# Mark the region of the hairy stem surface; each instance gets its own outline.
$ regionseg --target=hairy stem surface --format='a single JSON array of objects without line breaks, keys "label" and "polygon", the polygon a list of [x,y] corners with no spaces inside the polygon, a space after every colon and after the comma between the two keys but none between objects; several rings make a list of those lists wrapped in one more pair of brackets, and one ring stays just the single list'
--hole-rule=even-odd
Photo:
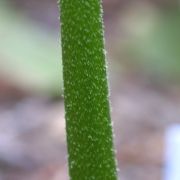
[{"label": "hairy stem surface", "polygon": [[104,36],[102,18],[102,9],[100,0],[60,0],[59,4],[61,11],[61,29],[62,45],[64,88],[64,93],[66,117],[67,142],[68,148],[69,173],[72,180],[116,180],[117,176],[112,134],[112,130],[108,94],[108,87],[106,71],[106,66],[104,44]]}]

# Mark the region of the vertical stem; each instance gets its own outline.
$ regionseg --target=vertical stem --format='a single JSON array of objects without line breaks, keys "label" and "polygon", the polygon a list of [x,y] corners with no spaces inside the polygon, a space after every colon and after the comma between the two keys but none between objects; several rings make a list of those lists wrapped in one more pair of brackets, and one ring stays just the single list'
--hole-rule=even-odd
[{"label": "vertical stem", "polygon": [[66,128],[67,134],[68,156],[70,178],[73,180],[116,180],[117,178],[115,157],[112,134],[112,129],[108,96],[108,90],[104,44],[104,36],[102,18],[102,9],[101,0],[60,0],[61,18],[61,32],[62,42],[63,64],[64,88],[65,107],[66,115]]}]

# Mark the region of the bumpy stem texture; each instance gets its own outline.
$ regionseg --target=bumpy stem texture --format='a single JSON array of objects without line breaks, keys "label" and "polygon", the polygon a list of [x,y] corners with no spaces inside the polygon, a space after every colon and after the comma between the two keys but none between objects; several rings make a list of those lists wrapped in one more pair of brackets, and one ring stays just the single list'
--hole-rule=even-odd
[{"label": "bumpy stem texture", "polygon": [[113,144],[111,119],[110,118],[110,112],[108,96],[108,90],[104,44],[104,36],[102,18],[102,6],[100,0],[60,0],[59,4],[61,13],[61,32],[62,42],[63,64],[64,88],[65,109],[68,153],[69,169],[70,179],[75,180],[116,180],[117,178],[115,156]]}]

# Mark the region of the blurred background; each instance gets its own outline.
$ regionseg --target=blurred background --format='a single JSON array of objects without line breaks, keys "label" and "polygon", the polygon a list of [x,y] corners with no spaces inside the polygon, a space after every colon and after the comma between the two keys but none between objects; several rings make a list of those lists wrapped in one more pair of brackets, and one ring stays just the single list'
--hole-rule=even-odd
[{"label": "blurred background", "polygon": [[[108,54],[109,74],[112,110],[112,118],[114,123],[115,141],[118,163],[120,171],[121,180],[164,180],[166,143],[165,133],[172,124],[180,122],[180,42],[180,0],[103,0],[106,42],[106,47]],[[59,15],[56,0],[0,0],[0,180],[68,180],[67,172],[64,115],[62,92],[62,78],[61,51],[59,27]]]}]

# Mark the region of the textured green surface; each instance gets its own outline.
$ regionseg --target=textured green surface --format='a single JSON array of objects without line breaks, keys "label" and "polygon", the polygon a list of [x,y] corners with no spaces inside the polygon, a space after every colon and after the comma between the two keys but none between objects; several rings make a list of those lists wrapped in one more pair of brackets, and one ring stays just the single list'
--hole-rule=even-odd
[{"label": "textured green surface", "polygon": [[106,76],[106,68],[103,33],[101,5],[101,1],[97,0],[60,0],[61,17],[63,64],[64,82],[64,92],[66,116],[66,124],[68,148],[69,171],[71,180],[113,180],[117,179],[115,158],[114,157],[114,152],[112,136],[112,129],[110,115],[108,96],[108,88]]}]

